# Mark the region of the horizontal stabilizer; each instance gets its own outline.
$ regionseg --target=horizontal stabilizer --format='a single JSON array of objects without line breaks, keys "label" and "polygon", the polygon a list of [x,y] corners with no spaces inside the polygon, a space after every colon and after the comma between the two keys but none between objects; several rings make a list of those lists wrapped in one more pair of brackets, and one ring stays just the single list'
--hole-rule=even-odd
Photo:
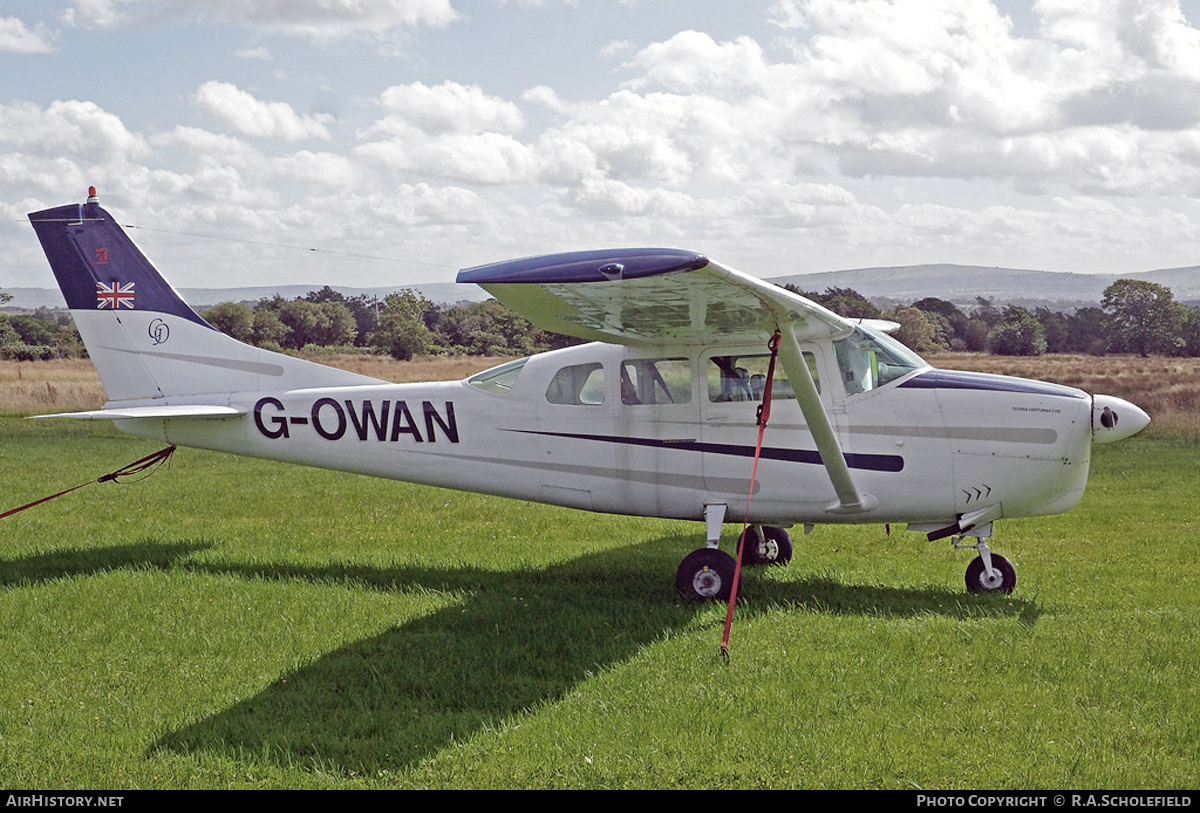
[{"label": "horizontal stabilizer", "polygon": [[227,418],[249,413],[247,409],[227,406],[207,405],[164,405],[158,406],[103,409],[99,410],[31,416],[31,419],[58,419],[62,418],[92,420],[156,419],[199,418]]}]

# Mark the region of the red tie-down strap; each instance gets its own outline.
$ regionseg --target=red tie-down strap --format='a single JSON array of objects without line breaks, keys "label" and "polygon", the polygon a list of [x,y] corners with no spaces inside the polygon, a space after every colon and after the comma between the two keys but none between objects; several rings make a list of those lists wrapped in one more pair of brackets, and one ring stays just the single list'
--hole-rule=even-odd
[{"label": "red tie-down strap", "polygon": [[112,481],[121,483],[121,478],[142,474],[141,480],[149,476],[157,466],[166,461],[175,452],[176,446],[170,446],[132,463],[116,471],[57,493],[0,514],[1,519],[95,483]]},{"label": "red tie-down strap", "polygon": [[762,402],[758,409],[758,434],[742,532],[739,540],[734,572],[721,645],[721,654],[727,659],[732,620],[738,591],[743,554],[742,548],[745,543],[749,523],[750,507],[765,430],[769,420],[772,399],[773,377],[781,335],[777,330],[768,342],[768,348],[771,352]]}]

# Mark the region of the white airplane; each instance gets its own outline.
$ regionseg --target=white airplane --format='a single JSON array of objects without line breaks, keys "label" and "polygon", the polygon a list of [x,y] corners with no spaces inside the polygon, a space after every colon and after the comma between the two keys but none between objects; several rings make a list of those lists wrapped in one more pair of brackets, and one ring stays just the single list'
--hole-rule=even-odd
[{"label": "white airplane", "polygon": [[[602,512],[705,521],[707,545],[685,557],[675,577],[678,592],[692,599],[728,598],[736,560],[717,546],[724,522],[748,522],[742,563],[785,563],[793,553],[785,525],[895,523],[979,552],[965,574],[971,592],[1012,592],[1014,566],[987,547],[996,519],[1065,513],[1079,502],[1087,482],[1091,443],[1123,439],[1149,424],[1147,413],[1122,399],[1025,379],[936,369],[882,332],[895,324],[849,320],[786,290],[682,250],[622,249],[531,257],[463,270],[457,280],[478,284],[542,328],[594,342],[507,363],[458,382],[394,384],[247,346],[217,331],[183,301],[96,200],[94,188],[87,201],[29,215],[109,399],[98,411],[41,416],[112,420],[124,432],[165,442]],[[768,392],[775,402],[754,478],[758,410]],[[777,331],[778,366],[767,343]]]}]

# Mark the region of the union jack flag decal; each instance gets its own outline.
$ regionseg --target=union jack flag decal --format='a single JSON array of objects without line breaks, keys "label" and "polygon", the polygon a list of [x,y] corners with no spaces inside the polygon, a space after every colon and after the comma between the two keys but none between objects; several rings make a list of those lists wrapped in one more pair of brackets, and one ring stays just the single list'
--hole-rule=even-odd
[{"label": "union jack flag decal", "polygon": [[122,307],[132,309],[134,308],[134,283],[132,282],[122,285],[115,281],[109,284],[97,282],[97,309],[118,309]]}]

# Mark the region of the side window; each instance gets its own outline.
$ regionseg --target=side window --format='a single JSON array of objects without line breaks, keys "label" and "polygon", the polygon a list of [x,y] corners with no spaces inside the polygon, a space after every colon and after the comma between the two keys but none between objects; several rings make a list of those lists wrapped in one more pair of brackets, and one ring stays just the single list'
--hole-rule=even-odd
[{"label": "side window", "polygon": [[[762,401],[766,385],[766,379],[771,356],[767,354],[734,356],[712,356],[708,365],[708,388],[709,400],[713,402],[748,401]],[[772,398],[776,400],[795,398],[795,392],[778,360],[775,365]],[[803,356],[819,393],[820,379],[814,354],[804,351]]]},{"label": "side window", "polygon": [[621,387],[622,403],[627,405],[672,404],[688,403],[691,399],[692,377],[690,360],[685,358],[668,358],[664,359],[646,359],[626,360],[621,367]]},{"label": "side window", "polygon": [[557,372],[547,389],[546,398],[550,403],[569,405],[602,405],[604,401],[604,383],[603,366],[599,363],[566,366]]}]

